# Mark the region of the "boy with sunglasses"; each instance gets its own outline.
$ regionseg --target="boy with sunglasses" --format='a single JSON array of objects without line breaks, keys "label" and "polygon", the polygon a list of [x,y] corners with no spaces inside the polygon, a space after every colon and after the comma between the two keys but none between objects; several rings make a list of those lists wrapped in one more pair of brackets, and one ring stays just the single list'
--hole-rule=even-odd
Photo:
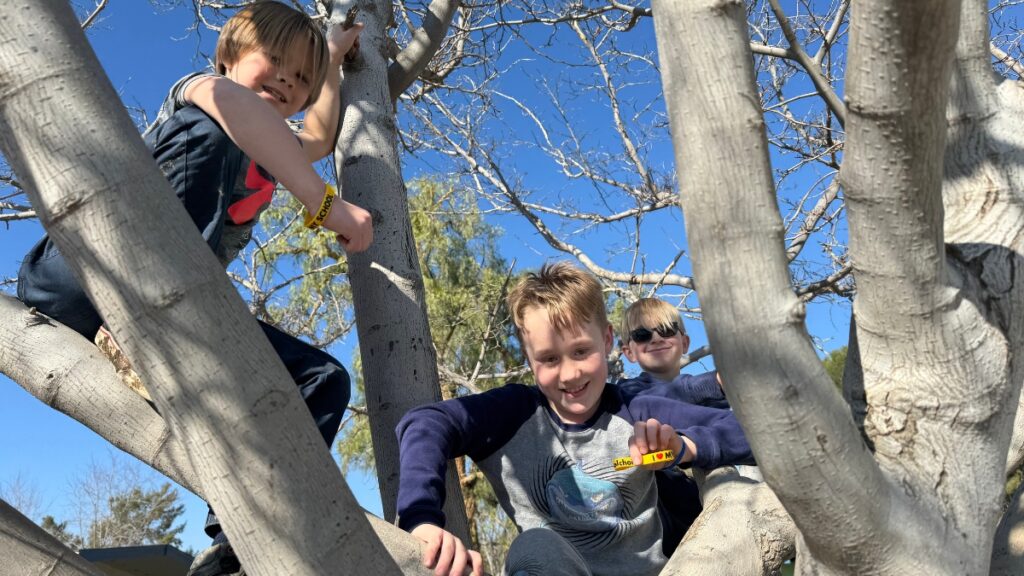
[{"label": "boy with sunglasses", "polygon": [[[678,309],[657,298],[642,298],[626,309],[620,326],[621,348],[627,359],[639,365],[643,371],[638,377],[622,380],[617,383],[625,398],[644,396],[658,396],[704,406],[728,409],[729,405],[723,392],[721,380],[716,370],[696,375],[681,374],[682,360],[689,347],[689,338],[685,332]],[[663,526],[663,551],[666,556],[671,555],[692,523],[702,511],[698,487],[692,479],[681,471],[670,469],[655,473],[659,496],[658,510]]]},{"label": "boy with sunglasses", "polygon": [[714,371],[697,375],[681,374],[682,360],[689,347],[689,340],[678,312],[672,305],[655,298],[643,298],[629,306],[624,313],[621,327],[622,351],[629,360],[639,365],[643,371],[639,376],[618,382],[618,386],[628,395],[654,394],[694,404],[719,408],[729,408],[718,373]]}]

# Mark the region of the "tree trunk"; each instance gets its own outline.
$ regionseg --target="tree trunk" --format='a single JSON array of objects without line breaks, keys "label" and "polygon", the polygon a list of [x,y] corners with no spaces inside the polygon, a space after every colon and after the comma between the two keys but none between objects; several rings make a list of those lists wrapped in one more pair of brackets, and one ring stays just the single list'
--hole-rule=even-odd
[{"label": "tree trunk", "polygon": [[[185,449],[171,433],[165,421],[136,393],[123,384],[111,365],[94,346],[75,332],[37,313],[30,312],[23,304],[10,297],[0,296],[0,373],[5,374],[42,402],[80,422],[119,448],[139,459],[199,496],[204,497],[196,472],[184,457]],[[414,537],[370,514],[365,514],[370,525],[403,574],[431,574],[421,564],[420,544]],[[316,516],[322,523],[326,517],[320,514]]]},{"label": "tree trunk", "polygon": [[856,6],[852,18],[847,81],[848,133],[842,172],[849,212],[850,248],[858,289],[854,310],[867,410],[865,428],[877,453],[873,458],[816,356],[803,327],[804,310],[791,289],[764,128],[749,51],[743,2],[707,0],[682,3],[656,2],[654,12],[687,229],[710,340],[732,405],[746,432],[766,480],[799,527],[807,549],[798,558],[804,574],[987,574],[1013,415],[1005,406],[1021,392],[1010,376],[1010,345],[995,302],[976,273],[955,251],[947,259],[943,239],[942,185],[946,124],[944,116],[960,13],[959,2],[863,1]]},{"label": "tree trunk", "polygon": [[44,223],[114,334],[145,379],[159,409],[185,447],[203,488],[250,575],[327,574],[344,565],[357,565],[372,573],[399,572],[370,528],[329,455],[287,373],[148,154],[90,48],[71,10],[65,2],[4,3],[0,9],[0,145]]},{"label": "tree trunk", "polygon": [[[1012,473],[1024,463],[1024,410],[1019,409],[1021,383],[1024,379],[1024,364],[1019,353],[1024,347],[1024,282],[1014,280],[1024,277],[1024,150],[1024,134],[1020,128],[1024,112],[1024,87],[1018,82],[1004,80],[993,72],[988,47],[989,37],[988,4],[982,0],[964,1],[954,77],[947,112],[948,133],[945,160],[944,205],[946,213],[945,228],[946,242],[956,244],[956,253],[978,276],[996,310],[996,321],[1009,340],[1011,350],[1019,352],[1010,359],[1009,382],[1017,390],[1006,405],[1017,404],[1016,418],[1005,467],[1005,473]],[[1024,545],[1021,541],[1021,511],[1019,491],[999,526],[993,546],[992,574],[1024,574]]]},{"label": "tree trunk", "polygon": [[[351,5],[358,5],[365,28],[361,35],[360,58],[346,67],[342,90],[343,124],[334,158],[342,183],[343,197],[369,211],[373,216],[374,241],[366,252],[349,256],[349,274],[356,317],[367,407],[385,519],[395,520],[399,470],[398,445],[395,430],[401,417],[412,407],[441,400],[436,354],[429,329],[422,278],[408,212],[407,196],[397,150],[398,135],[396,113],[388,82],[387,39],[386,30],[392,18],[392,2],[381,0],[337,1],[333,10],[334,15],[344,14]],[[468,542],[468,531],[462,496],[455,469],[449,465],[446,486],[446,528]]]},{"label": "tree trunk", "polygon": [[4,501],[0,499],[0,550],[3,560],[3,573],[8,574],[16,574],[20,576],[102,576],[102,572],[68,548]]}]

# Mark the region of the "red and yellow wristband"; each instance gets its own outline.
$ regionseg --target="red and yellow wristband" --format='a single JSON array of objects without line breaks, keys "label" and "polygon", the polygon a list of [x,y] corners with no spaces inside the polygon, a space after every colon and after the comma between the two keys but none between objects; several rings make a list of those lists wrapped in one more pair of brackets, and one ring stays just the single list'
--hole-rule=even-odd
[{"label": "red and yellow wristband", "polygon": [[[643,455],[640,465],[646,465],[664,462],[672,462],[675,458],[674,452],[669,449],[654,452]],[[620,458],[613,459],[613,466],[616,471],[620,471],[629,469],[635,466],[632,457],[628,456]]]},{"label": "red and yellow wristband", "polygon": [[325,183],[325,192],[320,206],[315,213],[307,213],[305,220],[305,226],[309,229],[316,229],[322,225],[330,213],[332,207],[337,196],[337,189],[329,183]]}]

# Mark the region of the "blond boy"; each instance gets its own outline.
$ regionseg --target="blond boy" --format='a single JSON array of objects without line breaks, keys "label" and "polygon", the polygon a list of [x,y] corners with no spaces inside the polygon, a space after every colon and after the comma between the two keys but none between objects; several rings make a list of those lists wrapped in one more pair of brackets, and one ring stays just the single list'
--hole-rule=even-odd
[{"label": "blond boy", "polygon": [[630,305],[624,312],[620,328],[621,349],[627,359],[639,365],[642,370],[641,374],[634,378],[621,380],[617,383],[627,395],[651,393],[694,404],[719,408],[730,408],[723,391],[720,376],[715,370],[697,375],[681,374],[683,359],[688,350],[690,342],[678,310],[666,302],[656,298],[643,298]]},{"label": "blond boy", "polygon": [[[425,542],[424,564],[439,574],[457,575],[468,567],[480,574],[479,557],[444,529],[443,503],[445,470],[449,459],[468,454],[490,481],[502,507],[520,531],[505,560],[504,575],[655,575],[667,561],[662,549],[653,470],[689,464],[709,468],[750,458],[749,447],[731,412],[695,406],[660,398],[637,398],[626,402],[615,385],[607,385],[607,356],[614,344],[600,285],[591,275],[563,262],[526,275],[509,294],[508,305],[537,386],[512,384],[484,393],[424,406],[410,411],[399,424],[401,474],[398,504],[399,525]],[[616,471],[613,461],[626,455],[639,463],[642,455],[672,449],[673,460]]]}]

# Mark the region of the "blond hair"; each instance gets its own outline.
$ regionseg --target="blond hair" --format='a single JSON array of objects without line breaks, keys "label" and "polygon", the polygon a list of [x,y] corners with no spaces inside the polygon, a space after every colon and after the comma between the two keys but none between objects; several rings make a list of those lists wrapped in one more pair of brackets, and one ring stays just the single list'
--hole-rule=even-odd
[{"label": "blond hair", "polygon": [[[225,23],[218,40],[215,56],[215,63],[218,74],[225,74],[228,65],[233,65],[250,52],[261,50],[271,57],[283,59],[296,41],[308,39],[309,49],[301,65],[310,83],[311,93],[301,109],[306,109],[318,98],[326,77],[329,55],[327,44],[323,33],[308,15],[277,1],[268,0],[253,3],[241,9]],[[292,63],[282,62],[286,66]]]},{"label": "blond hair", "polygon": [[677,327],[682,335],[686,333],[679,312],[676,308],[664,301],[656,298],[642,298],[630,305],[623,314],[620,329],[620,338],[624,344],[629,342],[631,332],[640,327],[652,329],[661,328]]},{"label": "blond hair", "polygon": [[517,331],[522,329],[524,316],[527,310],[535,307],[545,310],[552,324],[559,330],[572,329],[592,321],[603,329],[608,323],[603,295],[601,286],[594,276],[566,262],[547,263],[537,272],[527,273],[510,291],[507,297],[507,304]]}]

